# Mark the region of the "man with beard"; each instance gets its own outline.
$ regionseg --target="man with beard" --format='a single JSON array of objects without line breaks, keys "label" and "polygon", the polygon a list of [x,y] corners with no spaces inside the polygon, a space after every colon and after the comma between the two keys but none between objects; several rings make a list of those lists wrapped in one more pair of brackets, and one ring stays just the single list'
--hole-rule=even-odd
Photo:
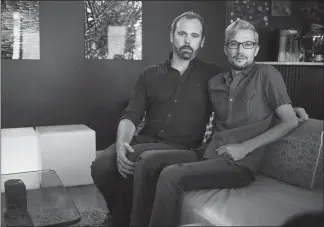
[{"label": "man with beard", "polygon": [[[207,84],[209,79],[223,71],[220,67],[213,64],[200,61],[196,57],[199,51],[203,47],[205,39],[205,25],[203,19],[195,13],[187,12],[174,19],[171,28],[170,39],[173,49],[167,61],[147,68],[139,77],[136,83],[132,98],[119,121],[116,144],[112,145],[100,156],[94,161],[91,167],[91,173],[95,184],[104,197],[109,209],[112,213],[112,223],[113,227],[122,226],[147,226],[151,212],[155,191],[155,186],[160,173],[164,167],[172,164],[193,162],[202,159],[198,148],[202,142],[211,111],[208,96]],[[134,136],[144,114],[146,123],[139,135]],[[305,111],[299,108],[295,111],[303,117],[307,118]],[[108,224],[108,217],[103,224]]]},{"label": "man with beard", "polygon": [[237,20],[228,26],[225,32],[225,40],[224,51],[228,59],[230,70],[219,74],[211,78],[208,83],[209,98],[215,115],[214,132],[201,161],[168,166],[161,172],[156,189],[156,193],[149,226],[176,226],[180,224],[181,205],[184,192],[190,190],[234,188],[245,187],[251,183],[258,168],[264,145],[271,143],[281,138],[299,125],[289,97],[281,73],[272,66],[255,64],[254,59],[260,48],[258,44],[258,34],[253,25],[245,20]]}]

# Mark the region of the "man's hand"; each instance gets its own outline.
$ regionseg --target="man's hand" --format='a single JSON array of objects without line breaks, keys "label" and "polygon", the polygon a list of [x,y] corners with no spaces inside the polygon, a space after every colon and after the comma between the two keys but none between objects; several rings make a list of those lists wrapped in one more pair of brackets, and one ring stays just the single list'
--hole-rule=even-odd
[{"label": "man's hand", "polygon": [[117,165],[119,173],[125,178],[127,178],[127,174],[133,174],[134,169],[135,167],[135,163],[128,160],[126,156],[126,152],[134,152],[134,149],[127,143],[122,144],[124,145],[119,146],[119,150],[117,147]]},{"label": "man's hand", "polygon": [[293,108],[295,112],[299,123],[305,121],[306,119],[307,121],[309,117],[304,108],[296,107],[294,108]]},{"label": "man's hand", "polygon": [[223,146],[217,149],[216,148],[216,153],[217,151],[219,155],[223,155],[226,157],[228,157],[235,161],[237,161],[244,158],[248,153],[247,149],[241,144],[230,144]]}]

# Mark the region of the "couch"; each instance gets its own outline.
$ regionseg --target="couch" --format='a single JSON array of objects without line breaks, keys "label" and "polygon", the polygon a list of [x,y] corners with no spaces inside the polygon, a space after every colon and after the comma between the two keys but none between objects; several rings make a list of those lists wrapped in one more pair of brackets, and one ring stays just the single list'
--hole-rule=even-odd
[{"label": "couch", "polygon": [[259,171],[256,176],[254,181],[248,186],[240,189],[222,189],[189,191],[185,193],[182,208],[181,221],[181,225],[220,226],[279,226],[289,219],[304,212],[323,211],[323,120],[309,119],[301,124],[294,130],[283,138],[266,146],[261,162]]}]

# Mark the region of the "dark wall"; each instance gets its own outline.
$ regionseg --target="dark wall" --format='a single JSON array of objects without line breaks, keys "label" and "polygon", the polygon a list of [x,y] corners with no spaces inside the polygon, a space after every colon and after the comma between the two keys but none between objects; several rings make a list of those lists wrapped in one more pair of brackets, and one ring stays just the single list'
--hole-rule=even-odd
[{"label": "dark wall", "polygon": [[[225,26],[226,8],[224,1],[143,1],[143,60],[139,61],[105,60],[84,60],[84,9],[83,1],[40,1],[40,60],[2,60],[1,103],[1,128],[20,127],[31,127],[47,125],[80,124],[85,124],[96,131],[97,143],[97,149],[103,149],[115,141],[117,125],[117,121],[125,104],[131,95],[134,84],[139,75],[146,66],[166,60],[171,49],[169,41],[170,25],[175,17],[188,10],[193,10],[202,15],[208,27],[208,31],[205,46],[200,54],[200,59],[217,63],[222,66],[226,66],[226,59],[223,53],[223,42]],[[276,28],[295,28],[301,25],[301,20],[294,9],[292,17],[269,17],[269,28],[260,30],[260,42],[261,48],[256,61],[267,61],[271,34]]]},{"label": "dark wall", "polygon": [[31,127],[47,125],[80,124],[85,124],[95,130],[97,135],[97,149],[103,149],[115,141],[117,122],[125,103],[130,96],[135,82],[140,73],[146,66],[165,60],[171,50],[169,39],[170,25],[174,17],[188,10],[193,10],[202,15],[208,26],[208,35],[205,46],[200,55],[201,59],[225,65],[226,61],[222,47],[225,24],[225,3],[220,1],[143,1],[143,61],[102,60],[84,60],[84,6],[82,1],[40,1],[40,60],[2,60],[1,103],[1,114],[2,128],[17,127]]},{"label": "dark wall", "polygon": [[292,11],[291,16],[271,16],[271,9],[270,11],[268,21],[269,23],[267,28],[258,28],[259,36],[259,40],[260,50],[257,57],[256,56],[256,61],[277,61],[278,46],[277,42],[279,39],[279,35],[275,29],[297,29],[302,27],[305,22],[301,16],[299,12],[300,8],[302,4],[302,1],[293,1],[291,9]]}]

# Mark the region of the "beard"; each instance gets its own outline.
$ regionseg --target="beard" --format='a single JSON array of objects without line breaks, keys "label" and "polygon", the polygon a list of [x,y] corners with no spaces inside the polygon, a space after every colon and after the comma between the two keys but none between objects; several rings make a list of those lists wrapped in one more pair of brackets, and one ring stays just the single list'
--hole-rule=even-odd
[{"label": "beard", "polygon": [[200,49],[199,47],[195,52],[191,46],[187,45],[182,46],[178,48],[177,47],[173,45],[173,49],[174,51],[177,55],[179,57],[184,60],[190,60],[196,57]]},{"label": "beard", "polygon": [[[251,65],[251,63],[249,63],[246,57],[244,57],[246,59],[244,60],[242,59],[241,61],[245,61],[245,63],[244,64],[235,62],[238,61],[239,61],[241,60],[237,60],[234,58],[238,58],[238,56],[236,56],[230,61],[229,62],[229,63],[232,69],[233,68],[234,70],[241,71],[242,71],[249,67],[249,65]],[[243,57],[244,56],[240,56],[239,57]]]}]

